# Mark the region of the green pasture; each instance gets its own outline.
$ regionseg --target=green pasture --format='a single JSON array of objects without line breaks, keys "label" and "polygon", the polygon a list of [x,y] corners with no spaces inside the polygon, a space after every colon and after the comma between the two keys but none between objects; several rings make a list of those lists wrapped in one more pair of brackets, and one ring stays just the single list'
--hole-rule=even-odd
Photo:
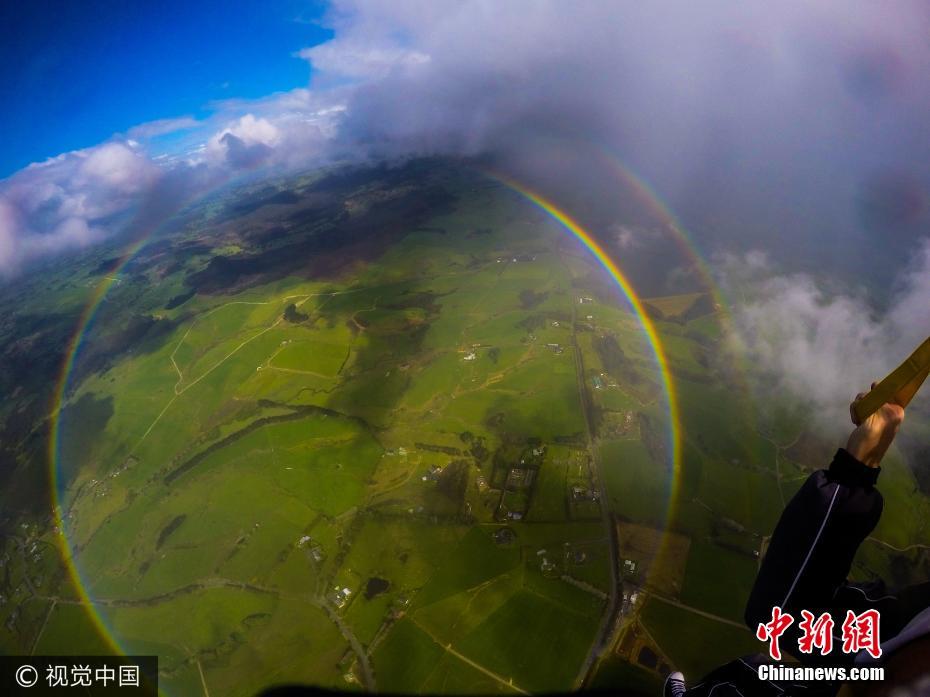
[{"label": "green pasture", "polygon": [[599,620],[576,612],[561,604],[525,590],[515,594],[460,643],[460,651],[485,667],[525,689],[533,691],[568,690],[571,686],[581,663],[592,642]]},{"label": "green pasture", "polygon": [[757,559],[701,539],[691,539],[684,581],[680,598],[683,604],[741,623],[747,599],[758,569]]},{"label": "green pasture", "polygon": [[[83,343],[88,368],[70,388],[62,415],[61,456],[65,529],[89,592],[125,650],[159,654],[169,694],[251,695],[274,683],[293,682],[356,690],[343,678],[354,658],[343,630],[369,650],[378,688],[386,692],[479,694],[571,689],[600,624],[611,584],[609,538],[598,504],[570,504],[571,485],[588,485],[588,436],[575,366],[580,358],[598,437],[594,444],[614,517],[665,529],[672,474],[660,455],[668,447],[667,404],[655,356],[638,319],[593,259],[527,203],[490,183],[463,175],[430,177],[431,186],[449,187],[451,208],[392,231],[392,245],[342,261],[336,239],[303,269],[277,273],[260,254],[308,234],[337,235],[384,192],[387,210],[396,203],[395,172],[383,172],[370,181],[334,183],[328,196],[354,201],[353,213],[331,220],[303,210],[281,239],[253,242],[289,206],[257,208],[240,228],[228,215],[239,194],[220,194],[175,238],[198,246],[171,268],[161,251],[125,268]],[[757,563],[750,555],[814,464],[792,462],[799,420],[787,405],[755,405],[737,388],[740,366],[729,360],[720,316],[711,313],[692,321],[656,321],[680,406],[682,445],[681,489],[672,524],[691,541],[679,601],[730,624],[648,597],[640,619],[675,665],[695,677],[718,663],[759,648],[747,631],[737,627]],[[886,504],[882,521],[854,564],[855,577],[911,581],[923,563],[917,552],[893,552],[924,539],[930,506],[900,453],[891,451],[880,484]],[[12,543],[4,584],[19,586],[28,567],[47,598],[22,601],[23,638],[39,636],[36,652],[104,651],[91,623],[57,573],[54,552],[27,566]],[[112,251],[83,253],[71,274],[51,274],[44,283],[65,312],[79,312]],[[532,489],[478,491],[478,477],[497,485],[529,442],[547,446]],[[603,663],[593,685],[653,693],[654,676],[611,658]],[[529,508],[508,545],[494,542],[500,500]],[[158,333],[135,346],[117,347],[121,329],[140,318],[158,318]],[[700,298],[689,295],[649,300],[665,316],[681,316]],[[226,268],[209,261],[219,255],[232,264],[259,259],[222,289]],[[43,310],[33,281],[16,296],[29,313]],[[607,437],[603,421],[634,413],[630,431]],[[429,469],[454,465],[463,478],[441,484]],[[351,589],[350,601],[337,609],[328,597],[336,587]],[[197,292],[194,273],[210,271],[211,292]],[[485,455],[473,456],[465,432],[484,439]],[[619,366],[600,389],[593,388],[606,363]],[[364,597],[370,579],[388,582],[382,594]],[[315,263],[330,260],[334,266],[309,279]],[[383,211],[368,222],[379,232]],[[0,631],[0,649],[15,642]],[[189,297],[168,311],[169,300]]]},{"label": "green pasture", "polygon": [[665,467],[654,461],[641,441],[620,440],[606,442],[601,445],[600,456],[612,510],[625,519],[659,527],[664,526],[670,483],[670,474]]},{"label": "green pasture", "polygon": [[[764,646],[759,643],[747,628],[719,622],[664,602],[656,598],[649,598],[642,610],[641,619],[663,653],[667,655],[674,666],[688,676],[694,676],[698,680],[710,670],[739,656],[759,652]],[[682,627],[687,627],[687,631],[682,631]]]}]

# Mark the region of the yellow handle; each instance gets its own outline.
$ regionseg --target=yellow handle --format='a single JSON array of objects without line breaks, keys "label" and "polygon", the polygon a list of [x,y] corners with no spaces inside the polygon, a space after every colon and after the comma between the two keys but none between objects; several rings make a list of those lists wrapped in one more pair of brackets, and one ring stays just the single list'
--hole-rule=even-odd
[{"label": "yellow handle", "polygon": [[853,404],[853,411],[859,424],[880,408],[883,404],[890,402],[906,407],[930,373],[930,337],[927,338],[907,360],[881,381],[868,393]]}]

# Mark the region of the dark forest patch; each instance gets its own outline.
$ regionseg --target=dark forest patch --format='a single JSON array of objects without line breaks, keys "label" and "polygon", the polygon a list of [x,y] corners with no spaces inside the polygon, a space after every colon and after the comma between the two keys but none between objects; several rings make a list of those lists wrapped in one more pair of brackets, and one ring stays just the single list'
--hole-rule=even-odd
[{"label": "dark forest patch", "polygon": [[183,304],[196,295],[196,290],[192,289],[190,291],[182,293],[171,298],[165,306],[165,309],[170,310],[175,308]]},{"label": "dark forest patch", "polygon": [[468,468],[469,464],[467,460],[455,460],[446,466],[440,474],[437,483],[437,490],[450,501],[460,506],[464,503],[468,477]]},{"label": "dark forest patch", "polygon": [[181,514],[172,519],[160,532],[156,544],[156,550],[160,549],[167,540],[183,523],[186,519],[186,514]]},{"label": "dark forest patch", "polygon": [[191,457],[170,471],[164,476],[163,480],[166,485],[170,485],[178,478],[195,467],[212,454],[254,431],[268,425],[304,419],[312,415],[343,418],[351,421],[363,427],[367,431],[371,432],[369,425],[362,419],[344,414],[335,410],[314,405],[293,405],[283,404],[266,400],[258,400],[259,408],[284,408],[291,409],[290,413],[259,418],[253,421],[246,426],[230,434]]},{"label": "dark forest patch", "polygon": [[602,336],[596,336],[593,340],[594,347],[606,371],[619,381],[629,385],[636,385],[641,382],[641,378],[630,360],[626,355],[613,335],[607,334]]},{"label": "dark forest patch", "polygon": [[301,202],[301,196],[290,190],[280,190],[273,193],[262,192],[248,200],[230,206],[230,214],[234,217],[248,214],[270,205],[293,205]]},{"label": "dark forest patch", "polygon": [[309,319],[309,315],[300,312],[294,303],[289,303],[283,314],[285,320],[291,323],[299,324]]},{"label": "dark forest patch", "polygon": [[449,446],[445,446],[416,442],[415,445],[416,449],[429,452],[435,452],[455,456],[462,454],[460,449]]},{"label": "dark forest patch", "polygon": [[530,333],[545,326],[546,324],[546,317],[542,314],[531,314],[516,324]]},{"label": "dark forest patch", "polygon": [[531,310],[535,308],[544,301],[545,301],[548,296],[548,292],[536,292],[531,289],[525,289],[520,292],[519,297],[521,308],[525,310]]},{"label": "dark forest patch", "polygon": [[186,283],[201,293],[234,293],[246,288],[271,282],[292,274],[315,279],[335,277],[359,261],[371,261],[381,256],[394,242],[427,219],[450,211],[456,198],[443,187],[431,186],[371,206],[366,213],[354,218],[344,216],[327,226],[294,241],[254,254],[243,254],[232,257],[214,257],[204,269],[187,277]]}]

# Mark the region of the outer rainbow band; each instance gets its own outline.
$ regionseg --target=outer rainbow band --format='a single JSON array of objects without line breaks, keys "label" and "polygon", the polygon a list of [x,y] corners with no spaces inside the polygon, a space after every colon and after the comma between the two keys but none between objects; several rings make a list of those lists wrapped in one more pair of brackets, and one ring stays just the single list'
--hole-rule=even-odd
[{"label": "outer rainbow band", "polygon": [[[97,286],[77,324],[77,329],[68,347],[53,397],[48,445],[51,503],[58,534],[56,540],[63,563],[84,608],[99,634],[113,652],[118,654],[124,652],[102,620],[85,588],[76,565],[67,539],[61,505],[58,476],[60,453],[60,416],[69,379],[84,338],[101,304],[121,271],[146,243],[150,236],[144,235],[128,249],[108,278]],[[526,187],[497,174],[489,175],[518,193],[549,215],[584,245],[588,249],[617,284],[632,307],[645,333],[659,368],[670,416],[671,468],[672,475],[667,512],[669,518],[676,507],[679,487],[681,438],[678,402],[666,356],[655,326],[631,284],[600,244],[572,218],[554,204]]]},{"label": "outer rainbow band", "polygon": [[103,300],[125,266],[145,244],[150,236],[146,235],[131,245],[121,258],[116,266],[96,288],[79,319],[76,331],[67,348],[66,356],[53,396],[53,407],[50,417],[50,431],[48,443],[48,457],[50,465],[50,487],[51,505],[57,530],[56,541],[63,563],[85,611],[98,633],[113,653],[120,654],[125,653],[106,627],[87,592],[73,558],[72,551],[67,539],[61,504],[58,478],[60,454],[60,418],[69,379],[84,338]]},{"label": "outer rainbow band", "polygon": [[671,460],[671,478],[666,525],[676,507],[679,490],[681,451],[681,440],[679,406],[667,358],[656,328],[631,284],[600,244],[572,218],[554,204],[526,187],[498,174],[492,174],[491,176],[515,191],[538,207],[559,223],[588,249],[617,284],[632,307],[645,333],[658,365],[667,400],[670,422]]}]

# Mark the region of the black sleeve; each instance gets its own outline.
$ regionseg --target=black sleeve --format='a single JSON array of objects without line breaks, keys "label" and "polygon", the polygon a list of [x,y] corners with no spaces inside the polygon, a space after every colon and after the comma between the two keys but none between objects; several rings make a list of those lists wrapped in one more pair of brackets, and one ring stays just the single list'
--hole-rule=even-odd
[{"label": "black sleeve", "polygon": [[749,598],[744,619],[754,632],[759,623],[771,621],[772,607],[777,606],[797,616],[801,609],[813,611],[829,609],[836,590],[846,579],[859,546],[875,527],[881,515],[884,499],[874,486],[881,468],[869,468],[841,448],[836,454],[828,470],[819,470],[813,473],[787,505],[775,529]]}]

